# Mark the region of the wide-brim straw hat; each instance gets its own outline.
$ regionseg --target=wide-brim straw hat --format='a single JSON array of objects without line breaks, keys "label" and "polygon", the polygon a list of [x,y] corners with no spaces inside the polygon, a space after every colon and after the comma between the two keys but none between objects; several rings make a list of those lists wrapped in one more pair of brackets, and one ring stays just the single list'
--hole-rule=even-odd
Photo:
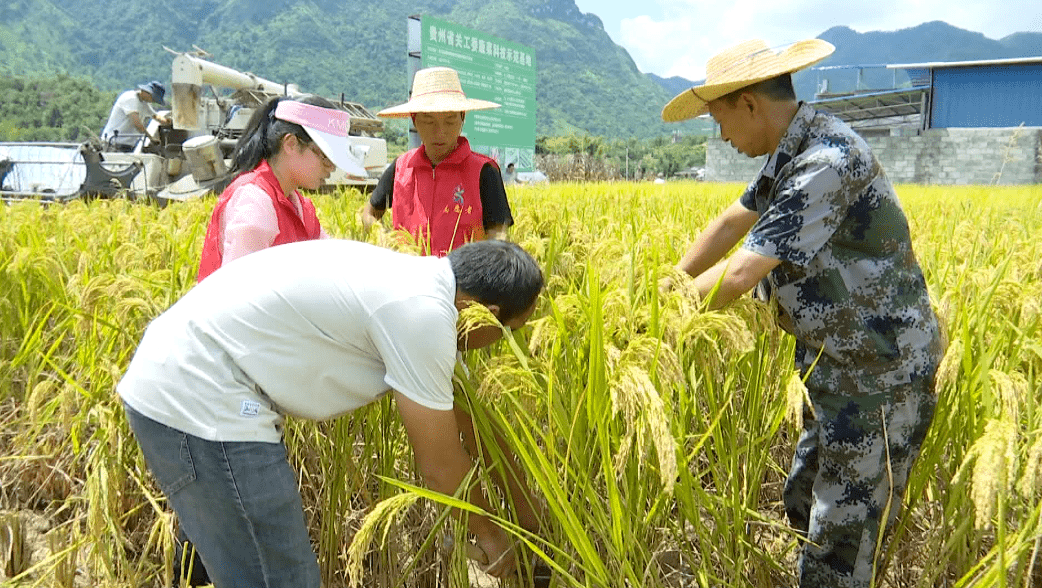
[{"label": "wide-brim straw hat", "polygon": [[662,119],[667,122],[676,122],[699,116],[708,112],[708,103],[735,91],[762,81],[803,69],[821,61],[833,53],[835,47],[826,41],[818,39],[803,40],[793,44],[781,52],[776,52],[760,39],[753,39],[733,46],[708,59],[706,71],[706,79],[703,84],[692,87],[676,96],[663,108]]},{"label": "wide-brim straw hat", "polygon": [[462,89],[458,74],[454,69],[446,67],[432,67],[419,70],[414,76],[410,100],[403,104],[385,109],[377,113],[377,116],[388,118],[404,118],[416,113],[457,112],[498,108],[500,104],[483,100],[467,98]]}]

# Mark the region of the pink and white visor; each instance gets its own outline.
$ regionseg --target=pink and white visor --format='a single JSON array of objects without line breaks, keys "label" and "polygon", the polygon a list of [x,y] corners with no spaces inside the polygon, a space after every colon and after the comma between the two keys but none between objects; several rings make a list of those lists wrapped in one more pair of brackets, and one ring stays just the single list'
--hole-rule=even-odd
[{"label": "pink and white visor", "polygon": [[353,145],[349,137],[350,119],[348,113],[339,110],[320,107],[290,100],[282,100],[277,105],[274,113],[275,117],[281,120],[301,125],[326,156],[338,167],[349,175],[363,178],[368,176],[362,162],[363,156],[352,150]]}]

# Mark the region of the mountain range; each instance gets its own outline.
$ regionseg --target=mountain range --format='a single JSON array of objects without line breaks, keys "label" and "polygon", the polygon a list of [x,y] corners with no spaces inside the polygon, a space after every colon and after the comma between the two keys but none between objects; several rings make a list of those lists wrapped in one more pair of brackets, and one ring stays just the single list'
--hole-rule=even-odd
[{"label": "mountain range", "polygon": [[[101,89],[114,92],[151,79],[169,80],[172,57],[163,47],[186,52],[197,46],[212,54],[212,61],[275,81],[297,84],[303,90],[360,102],[374,111],[407,99],[406,30],[408,16],[418,14],[433,16],[534,48],[539,74],[537,90],[537,134],[545,135],[587,134],[619,138],[705,132],[705,120],[666,125],[658,117],[663,104],[694,81],[641,73],[626,50],[612,42],[597,15],[581,12],[571,0],[266,0],[6,0],[0,7],[0,76],[34,78],[62,73],[88,79]],[[837,46],[837,52],[821,65],[870,64],[968,60],[1042,55],[1042,33],[1019,33],[997,40],[938,21],[898,31],[861,33],[838,26],[819,35]],[[811,73],[796,76],[799,97],[812,98],[818,79]],[[845,82],[830,79],[830,90],[838,91]]]},{"label": "mountain range", "polygon": [[[848,27],[835,26],[816,36],[833,44],[837,51],[810,70],[796,73],[794,83],[799,99],[813,100],[822,80],[828,79],[828,88],[831,93],[852,92],[859,89],[887,89],[906,83],[909,77],[901,70],[889,70],[879,66],[891,64],[912,64],[932,62],[951,62],[1031,57],[1042,57],[1042,33],[1017,32],[998,40],[991,39],[980,33],[958,28],[941,21],[933,21],[897,31],[878,31],[859,33]],[[694,81],[679,77],[663,78],[653,74],[646,75],[673,95],[703,81]],[[858,67],[831,69],[838,66],[866,66],[861,73],[859,88]]]}]

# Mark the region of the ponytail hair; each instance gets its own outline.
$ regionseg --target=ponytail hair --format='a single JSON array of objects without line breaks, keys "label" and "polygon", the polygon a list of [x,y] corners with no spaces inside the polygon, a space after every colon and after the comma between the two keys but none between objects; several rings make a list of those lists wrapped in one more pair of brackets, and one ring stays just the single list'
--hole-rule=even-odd
[{"label": "ponytail hair", "polygon": [[253,169],[263,160],[268,159],[280,152],[284,135],[292,134],[306,146],[313,141],[301,125],[275,118],[275,111],[278,103],[284,100],[291,100],[311,105],[327,108],[337,108],[332,102],[319,96],[307,95],[297,98],[281,96],[273,98],[253,113],[243,134],[239,139],[232,157],[232,164],[227,177],[231,178]]}]

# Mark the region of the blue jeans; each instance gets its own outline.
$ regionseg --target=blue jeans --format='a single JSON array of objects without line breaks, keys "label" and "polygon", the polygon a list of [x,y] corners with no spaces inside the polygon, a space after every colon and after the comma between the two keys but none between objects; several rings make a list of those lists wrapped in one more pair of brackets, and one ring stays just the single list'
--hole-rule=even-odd
[{"label": "blue jeans", "polygon": [[285,587],[320,588],[320,572],[307,530],[296,475],[288,462],[285,446],[281,443],[241,442],[212,442],[182,432],[152,420],[124,404],[126,415],[149,468],[179,519],[180,525],[197,549],[216,588],[277,588]]}]

